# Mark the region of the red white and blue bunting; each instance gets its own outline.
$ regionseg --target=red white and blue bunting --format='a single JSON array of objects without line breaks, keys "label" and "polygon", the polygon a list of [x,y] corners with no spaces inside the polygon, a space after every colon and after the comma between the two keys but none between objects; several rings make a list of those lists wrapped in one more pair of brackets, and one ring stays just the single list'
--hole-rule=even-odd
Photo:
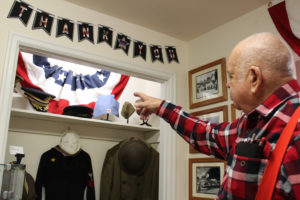
[{"label": "red white and blue bunting", "polygon": [[[17,18],[27,27],[29,20],[34,10],[35,11],[35,15],[32,27],[32,30],[37,29],[42,29],[49,35],[51,35],[52,28],[56,18],[56,37],[66,36],[68,38],[72,41],[74,41],[74,35],[75,27],[77,24],[78,36],[78,42],[83,42],[81,41],[87,40],[93,44],[95,44],[94,39],[94,24],[86,22],[76,21],[53,15],[47,12],[34,7],[26,3],[21,0],[15,0],[9,13],[7,18]],[[124,51],[127,56],[129,51],[131,41],[133,41],[133,58],[140,57],[146,61],[147,48],[147,44],[144,42],[132,39],[128,35],[121,33],[117,32],[115,42],[114,49],[119,49]],[[111,48],[113,44],[113,35],[114,29],[110,27],[102,25],[97,25],[98,32],[97,37],[97,44],[107,43]],[[150,49],[151,56],[152,62],[159,61],[164,64],[162,49],[162,45],[149,45]],[[180,63],[177,55],[176,48],[173,46],[165,46],[166,51],[166,55],[169,63],[173,61]]]},{"label": "red white and blue bunting", "polygon": [[273,1],[269,3],[269,7],[268,10],[271,17],[275,26],[280,34],[293,50],[296,53],[300,56],[300,16],[299,12],[300,8],[300,1],[298,0],[291,0],[287,1],[283,0],[273,0]]}]

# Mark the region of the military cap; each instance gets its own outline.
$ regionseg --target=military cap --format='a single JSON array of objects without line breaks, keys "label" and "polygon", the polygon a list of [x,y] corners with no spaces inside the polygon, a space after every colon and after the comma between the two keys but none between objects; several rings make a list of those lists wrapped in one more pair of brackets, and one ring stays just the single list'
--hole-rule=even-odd
[{"label": "military cap", "polygon": [[121,145],[118,155],[118,157],[121,169],[127,173],[131,175],[141,175],[148,167],[151,160],[151,146],[140,139],[136,138],[131,138],[127,141],[124,141]]},{"label": "military cap", "polygon": [[97,100],[94,108],[93,117],[95,118],[101,116],[105,114],[112,114],[118,117],[119,117],[119,102],[115,99],[115,95],[100,95]]},{"label": "military cap", "polygon": [[82,105],[70,105],[72,106],[68,106],[63,109],[63,115],[66,115],[79,117],[88,118],[92,118],[93,109],[90,108],[86,106]]},{"label": "military cap", "polygon": [[125,119],[129,119],[131,115],[135,112],[135,108],[134,107],[130,102],[126,101],[127,102],[124,102],[121,112],[121,114]]},{"label": "military cap", "polygon": [[49,107],[49,104],[50,100],[55,98],[55,96],[51,94],[45,92],[41,90],[34,88],[29,88],[23,87],[20,89],[24,90],[24,97],[28,99],[31,105],[32,105],[35,110],[43,112],[47,112]]}]

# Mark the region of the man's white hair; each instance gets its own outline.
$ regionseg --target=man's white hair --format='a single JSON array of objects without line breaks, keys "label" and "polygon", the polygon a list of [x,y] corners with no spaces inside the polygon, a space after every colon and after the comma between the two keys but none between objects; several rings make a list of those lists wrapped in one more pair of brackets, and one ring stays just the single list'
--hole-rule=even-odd
[{"label": "man's white hair", "polygon": [[278,73],[282,76],[290,76],[296,78],[295,67],[293,55],[290,50],[285,43],[272,33],[265,32],[261,33],[253,34],[242,41],[236,46],[240,46],[239,59],[239,63],[242,69],[240,71],[243,73],[245,73],[249,67],[253,65],[261,68],[261,70],[270,75],[274,73]]}]

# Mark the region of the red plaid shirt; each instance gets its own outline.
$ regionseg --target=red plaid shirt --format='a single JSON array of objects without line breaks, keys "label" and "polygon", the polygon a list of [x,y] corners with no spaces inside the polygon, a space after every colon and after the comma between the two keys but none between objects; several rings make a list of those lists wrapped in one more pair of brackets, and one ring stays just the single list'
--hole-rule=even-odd
[{"label": "red plaid shirt", "polygon": [[[182,108],[164,100],[156,113],[169,123],[178,134],[200,152],[227,161],[227,165],[222,184],[217,195],[217,199],[255,199],[255,196],[269,158],[283,129],[286,125],[294,111],[300,104],[300,86],[297,80],[293,80],[278,89],[260,105],[250,113],[242,116],[231,123],[214,124],[199,120],[198,118],[183,111]],[[283,160],[278,176],[272,199],[300,199],[300,125],[299,122],[292,137]],[[250,158],[236,154],[235,148],[237,143],[248,140],[255,134],[256,141],[265,136],[266,142],[263,148],[263,158]]]}]

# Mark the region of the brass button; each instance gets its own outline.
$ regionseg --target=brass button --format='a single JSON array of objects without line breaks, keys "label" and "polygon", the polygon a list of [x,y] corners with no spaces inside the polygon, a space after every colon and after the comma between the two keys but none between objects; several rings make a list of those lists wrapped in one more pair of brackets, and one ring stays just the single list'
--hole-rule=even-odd
[{"label": "brass button", "polygon": [[245,161],[241,161],[240,164],[242,167],[246,165],[246,162]]}]

